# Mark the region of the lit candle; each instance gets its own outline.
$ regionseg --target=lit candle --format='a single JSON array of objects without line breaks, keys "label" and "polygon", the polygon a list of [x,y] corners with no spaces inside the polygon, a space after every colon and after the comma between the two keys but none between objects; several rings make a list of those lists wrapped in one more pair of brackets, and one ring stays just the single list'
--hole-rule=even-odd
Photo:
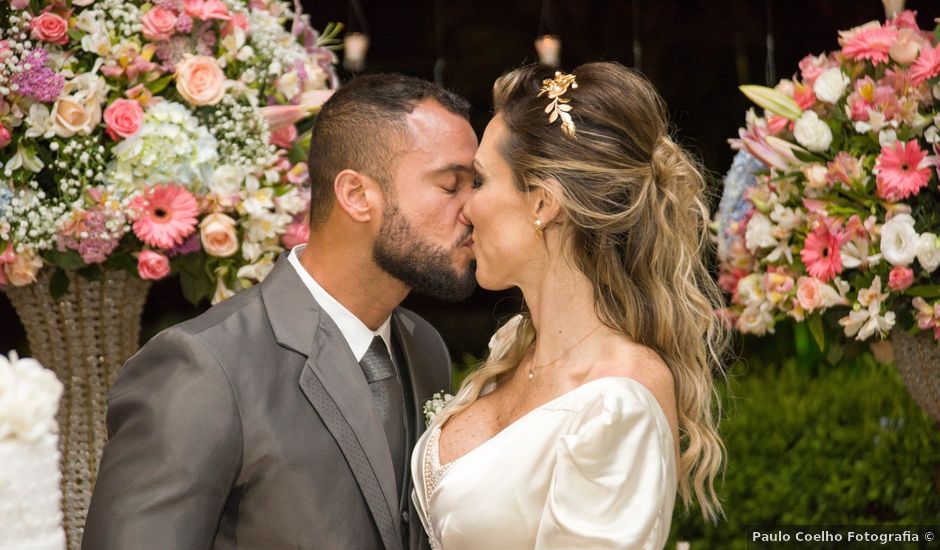
[{"label": "lit candle", "polygon": [[551,35],[545,35],[535,39],[535,47],[539,57],[540,61],[544,64],[554,67],[559,66],[560,60],[561,41],[557,36]]},{"label": "lit candle", "polygon": [[898,13],[904,10],[905,0],[882,0],[887,18],[892,18]]},{"label": "lit candle", "polygon": [[344,41],[344,53],[343,66],[348,70],[354,72],[358,72],[363,70],[365,66],[365,59],[369,44],[369,39],[367,35],[357,32],[345,34]]}]

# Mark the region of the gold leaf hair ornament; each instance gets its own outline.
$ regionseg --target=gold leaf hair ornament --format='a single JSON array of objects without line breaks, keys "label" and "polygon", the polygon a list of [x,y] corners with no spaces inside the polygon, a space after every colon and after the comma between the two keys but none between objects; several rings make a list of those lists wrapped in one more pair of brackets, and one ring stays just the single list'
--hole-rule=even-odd
[{"label": "gold leaf hair ornament", "polygon": [[575,80],[575,75],[556,71],[554,77],[550,79],[544,79],[538,97],[545,95],[552,100],[543,111],[549,114],[549,124],[553,124],[557,119],[561,119],[561,127],[564,134],[569,137],[575,137],[575,125],[570,114],[571,109],[570,98],[562,98],[569,88],[576,89],[578,85]]}]

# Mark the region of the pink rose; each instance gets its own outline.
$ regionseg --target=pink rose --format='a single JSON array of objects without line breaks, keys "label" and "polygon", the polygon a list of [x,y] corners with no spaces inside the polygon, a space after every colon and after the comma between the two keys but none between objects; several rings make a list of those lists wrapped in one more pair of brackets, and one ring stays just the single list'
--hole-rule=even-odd
[{"label": "pink rose", "polygon": [[292,123],[275,131],[271,132],[269,142],[272,144],[285,149],[290,149],[293,145],[294,140],[296,140],[298,133],[296,128]]},{"label": "pink rose", "polygon": [[906,290],[913,282],[914,278],[914,274],[911,268],[899,265],[894,267],[889,274],[889,278],[888,287],[892,290],[899,292]]},{"label": "pink rose", "polygon": [[811,312],[826,305],[826,301],[823,292],[824,283],[813,277],[799,277],[797,284],[797,300],[801,307],[807,312]]},{"label": "pink rose", "polygon": [[156,6],[142,16],[143,34],[147,40],[160,41],[169,39],[174,33],[177,20],[176,14],[169,10],[162,7]]},{"label": "pink rose", "polygon": [[158,280],[167,276],[170,272],[170,267],[169,260],[165,255],[149,250],[142,250],[138,256],[138,273],[141,278],[147,280]]},{"label": "pink rose", "polygon": [[249,25],[246,13],[240,12],[230,16],[230,17],[222,30],[222,36],[226,37],[233,33],[237,27],[243,30],[247,33],[249,29]]},{"label": "pink rose", "polygon": [[222,99],[225,89],[225,76],[222,70],[218,65],[214,58],[207,56],[189,56],[176,66],[176,86],[178,91],[185,100],[194,106],[212,105],[216,104]]},{"label": "pink rose", "polygon": [[66,20],[61,17],[50,12],[44,12],[40,16],[33,19],[30,23],[31,34],[36,39],[59,45],[64,45],[68,43],[68,24]]},{"label": "pink rose", "polygon": [[187,15],[205,21],[212,19],[228,20],[230,16],[227,7],[219,0],[184,0],[184,10]]},{"label": "pink rose", "polygon": [[2,148],[9,144],[12,140],[12,135],[9,129],[8,129],[0,123],[0,148]]},{"label": "pink rose", "polygon": [[200,235],[203,247],[207,254],[218,257],[227,257],[233,255],[238,249],[238,241],[235,231],[235,220],[223,213],[213,213],[204,218],[200,224]]},{"label": "pink rose", "polygon": [[143,118],[143,109],[137,101],[126,99],[117,99],[104,110],[104,118],[106,126],[106,130],[113,140],[117,141],[121,138],[125,138],[137,133],[140,128]]},{"label": "pink rose", "polygon": [[282,237],[282,242],[287,249],[291,249],[295,246],[306,243],[309,238],[309,226],[306,219],[299,222],[291,223]]}]

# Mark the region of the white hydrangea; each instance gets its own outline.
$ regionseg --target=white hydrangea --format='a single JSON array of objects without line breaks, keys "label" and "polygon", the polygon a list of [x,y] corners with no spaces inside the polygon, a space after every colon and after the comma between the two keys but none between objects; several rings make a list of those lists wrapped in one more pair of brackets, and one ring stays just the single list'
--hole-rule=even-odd
[{"label": "white hydrangea", "polygon": [[212,167],[219,157],[217,140],[184,105],[165,100],[147,109],[139,132],[116,145],[113,150],[114,159],[108,167],[107,180],[131,190],[145,182],[149,185],[172,182],[186,185],[195,191],[212,181]]}]

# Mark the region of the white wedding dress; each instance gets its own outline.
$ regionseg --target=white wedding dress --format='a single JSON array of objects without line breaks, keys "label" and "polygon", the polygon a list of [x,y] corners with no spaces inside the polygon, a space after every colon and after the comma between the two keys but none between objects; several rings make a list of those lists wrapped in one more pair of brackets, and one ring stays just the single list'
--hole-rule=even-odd
[{"label": "white wedding dress", "polygon": [[475,449],[442,467],[439,461],[440,426],[433,424],[418,442],[411,463],[415,489],[412,496],[433,548],[443,550],[484,549],[662,549],[668,537],[676,492],[676,465],[673,436],[667,419],[652,393],[638,381],[623,377],[609,377],[592,380],[529,412]]}]

